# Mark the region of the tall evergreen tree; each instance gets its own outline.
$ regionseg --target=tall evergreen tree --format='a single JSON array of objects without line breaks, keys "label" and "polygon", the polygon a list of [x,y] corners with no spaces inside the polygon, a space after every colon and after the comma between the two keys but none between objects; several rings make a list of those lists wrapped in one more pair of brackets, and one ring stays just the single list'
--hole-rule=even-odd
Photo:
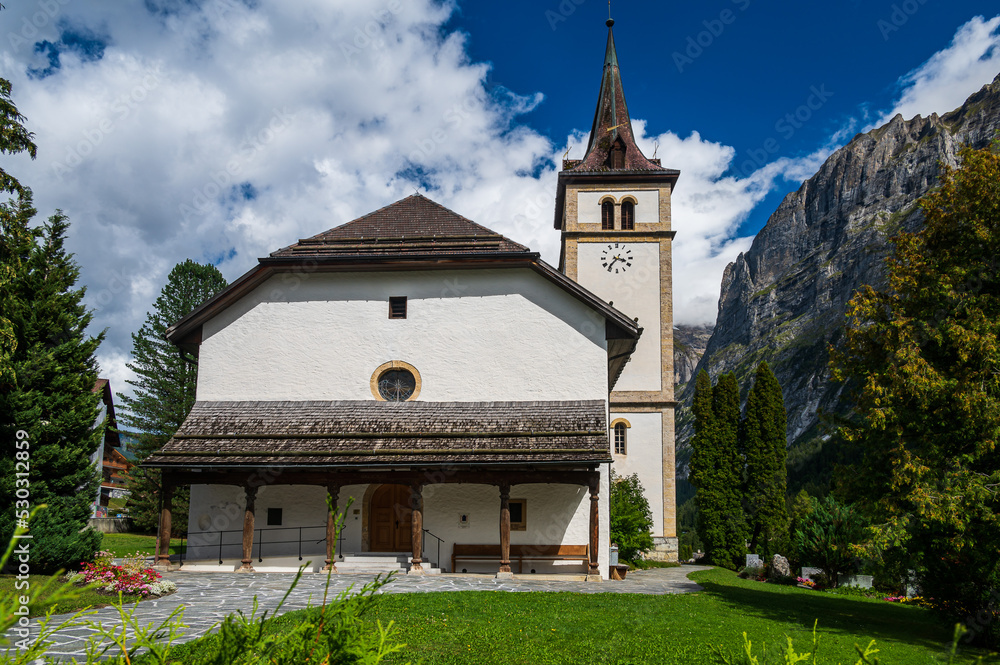
[{"label": "tall evergreen tree", "polygon": [[[127,365],[136,374],[136,380],[128,381],[134,388],[134,395],[119,394],[119,422],[137,433],[136,457],[140,462],[164,445],[184,421],[195,401],[197,372],[197,359],[166,340],[166,332],[169,327],[228,285],[222,275],[215,266],[199,264],[189,259],[173,267],[165,286],[140,330],[133,334],[133,362]],[[141,468],[138,464],[130,470],[127,487],[131,492],[128,503],[129,514],[138,530],[155,531],[158,523],[161,473],[157,470]],[[186,532],[188,493],[186,489],[179,489],[173,496],[173,530],[178,533]]]},{"label": "tall evergreen tree", "polygon": [[739,424],[739,389],[734,374],[724,375],[713,389],[707,372],[702,371],[697,378],[693,407],[695,418],[695,434],[690,465],[690,480],[697,488],[695,500],[698,510],[698,536],[704,544],[708,559],[714,564],[732,569],[736,567],[745,553],[745,530],[741,495],[742,459],[739,453],[737,437]]},{"label": "tall evergreen tree", "polygon": [[786,414],[780,385],[766,362],[762,362],[756,373],[755,380],[748,397],[745,417],[741,425],[742,445],[746,460],[746,479],[744,498],[750,536],[750,549],[767,557],[783,548],[788,541],[788,520],[786,504],[787,481]]},{"label": "tall evergreen tree", "polygon": [[742,486],[744,465],[744,460],[739,444],[740,406],[740,389],[734,373],[722,375],[713,391],[713,411],[718,439],[717,476],[718,494],[720,498],[719,511],[724,522],[723,542],[718,545],[719,558],[730,562],[735,566],[740,566],[745,561],[747,533],[746,522],[743,506]]},{"label": "tall evergreen tree", "polygon": [[[30,244],[22,268],[4,290],[5,313],[13,325],[18,344],[12,356],[13,382],[0,389],[0,424],[3,452],[0,456],[0,505],[15,506],[15,442],[17,430],[28,433],[30,505],[48,504],[30,524],[32,572],[48,572],[90,558],[100,545],[102,535],[86,526],[99,483],[90,457],[98,450],[104,427],[96,423],[100,395],[92,391],[99,373],[94,355],[104,335],[90,337],[85,333],[93,315],[83,306],[84,288],[75,288],[80,272],[64,245],[68,222],[60,212],[45,223],[40,242]],[[4,205],[0,211],[6,226],[25,228],[33,213],[28,193],[17,205]],[[0,538],[9,539],[15,526],[13,511],[0,512]]]}]

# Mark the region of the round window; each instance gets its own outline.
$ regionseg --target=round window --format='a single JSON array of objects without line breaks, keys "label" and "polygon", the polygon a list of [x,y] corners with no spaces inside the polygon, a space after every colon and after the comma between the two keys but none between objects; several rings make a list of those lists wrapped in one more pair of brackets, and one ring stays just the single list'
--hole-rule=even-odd
[{"label": "round window", "polygon": [[416,387],[416,380],[413,374],[409,371],[405,369],[391,369],[380,376],[378,382],[378,388],[380,396],[387,401],[406,401],[412,396]]}]

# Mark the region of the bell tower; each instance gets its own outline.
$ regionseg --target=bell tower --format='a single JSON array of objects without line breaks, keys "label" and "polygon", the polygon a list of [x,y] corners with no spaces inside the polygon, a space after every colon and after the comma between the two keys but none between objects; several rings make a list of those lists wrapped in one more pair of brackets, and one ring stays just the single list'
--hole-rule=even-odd
[{"label": "bell tower", "polygon": [[609,31],[598,101],[586,154],[580,160],[566,159],[558,178],[554,227],[561,231],[560,271],[629,316],[636,318],[643,331],[636,349],[610,394],[610,421],[614,472],[621,476],[638,474],[653,513],[655,550],[649,555],[660,560],[677,561],[674,419],[675,414],[673,356],[671,195],[680,171],[661,167],[660,160],[646,158],[636,145],[624,95],[612,28],[614,20],[607,20]]}]

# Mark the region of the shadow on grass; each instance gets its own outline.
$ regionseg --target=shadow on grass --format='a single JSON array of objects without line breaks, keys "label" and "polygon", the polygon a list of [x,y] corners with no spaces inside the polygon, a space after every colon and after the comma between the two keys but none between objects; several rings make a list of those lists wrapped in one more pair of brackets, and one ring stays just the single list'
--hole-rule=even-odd
[{"label": "shadow on grass", "polygon": [[709,594],[736,611],[764,619],[803,625],[807,629],[811,628],[814,620],[818,620],[821,632],[861,633],[878,641],[896,641],[936,649],[951,642],[953,629],[928,609],[877,601],[871,602],[793,587],[785,587],[737,579],[716,581],[717,571],[690,576]]}]

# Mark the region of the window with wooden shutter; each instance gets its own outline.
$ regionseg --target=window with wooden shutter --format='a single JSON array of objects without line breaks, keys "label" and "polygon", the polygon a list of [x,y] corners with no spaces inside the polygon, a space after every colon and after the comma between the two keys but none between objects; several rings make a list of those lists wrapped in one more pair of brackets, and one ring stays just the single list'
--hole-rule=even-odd
[{"label": "window with wooden shutter", "polygon": [[621,230],[634,230],[635,211],[634,202],[625,200],[622,204],[621,209]]},{"label": "window with wooden shutter", "polygon": [[407,297],[389,297],[389,319],[407,319]]},{"label": "window with wooden shutter", "polygon": [[612,201],[604,201],[602,204],[602,230],[614,230],[614,205]]}]

